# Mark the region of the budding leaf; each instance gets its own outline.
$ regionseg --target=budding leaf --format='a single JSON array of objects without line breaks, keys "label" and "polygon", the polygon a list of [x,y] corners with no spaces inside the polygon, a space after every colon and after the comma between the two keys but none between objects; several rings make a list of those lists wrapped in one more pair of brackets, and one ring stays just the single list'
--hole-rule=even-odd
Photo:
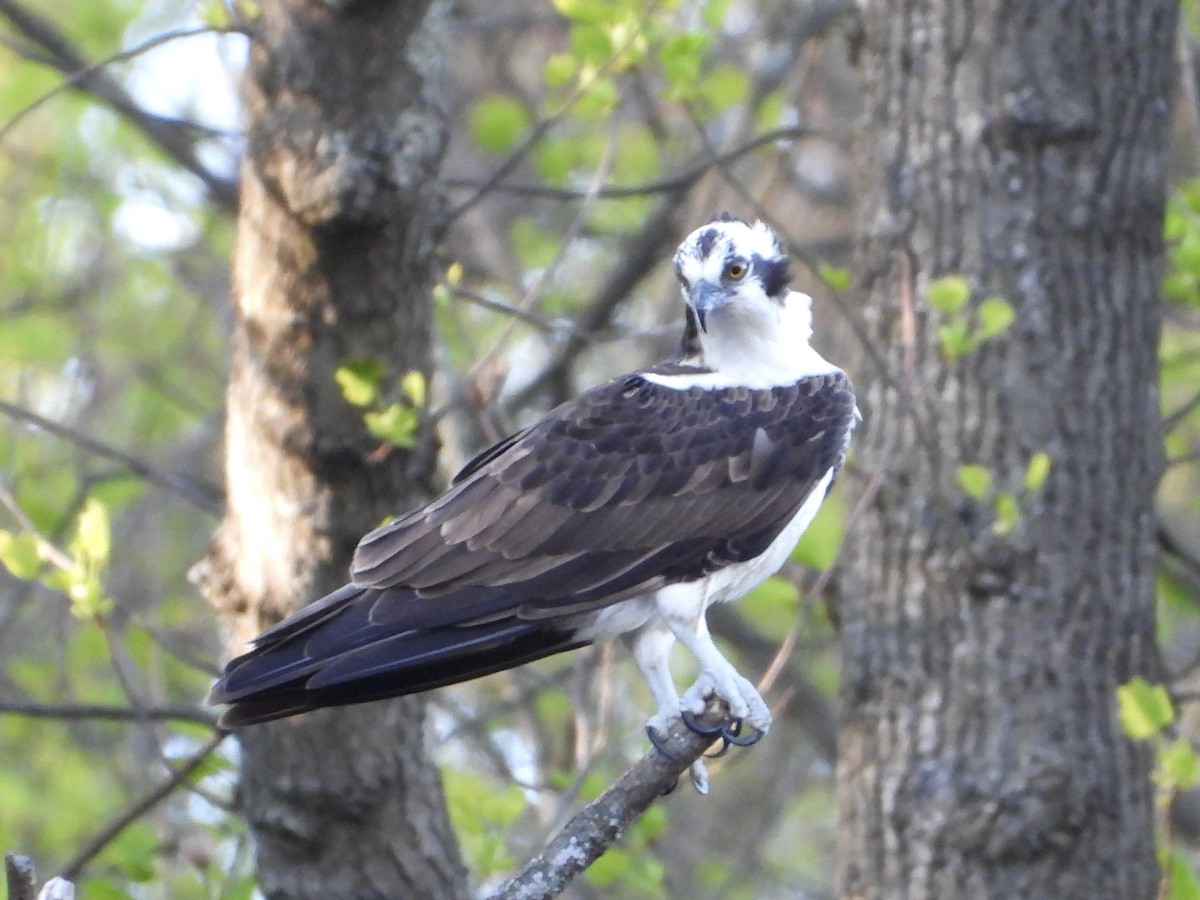
[{"label": "budding leaf", "polygon": [[1119,717],[1122,728],[1129,737],[1138,740],[1149,739],[1174,720],[1175,714],[1168,692],[1163,685],[1150,683],[1140,677],[1136,677],[1128,683],[1118,686],[1117,691]]},{"label": "budding leaf", "polygon": [[970,289],[969,284],[965,278],[959,275],[949,275],[934,280],[930,282],[927,294],[927,299],[930,305],[944,313],[956,313],[964,307],[970,296]]}]

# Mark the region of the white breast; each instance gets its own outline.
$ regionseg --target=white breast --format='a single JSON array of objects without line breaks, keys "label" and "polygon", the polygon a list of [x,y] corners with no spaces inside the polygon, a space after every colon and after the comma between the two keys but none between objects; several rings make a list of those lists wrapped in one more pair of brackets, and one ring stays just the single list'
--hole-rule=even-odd
[{"label": "white breast", "polygon": [[706,580],[706,607],[715,603],[736,600],[760,584],[780,569],[811,522],[824,499],[833,474],[831,469],[818,482],[792,519],[762,555],[748,561],[731,565],[711,574]]}]

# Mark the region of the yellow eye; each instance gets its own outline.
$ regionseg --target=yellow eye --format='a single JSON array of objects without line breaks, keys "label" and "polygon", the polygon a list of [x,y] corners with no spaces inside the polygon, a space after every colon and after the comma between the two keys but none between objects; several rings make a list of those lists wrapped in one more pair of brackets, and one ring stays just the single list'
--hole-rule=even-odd
[{"label": "yellow eye", "polygon": [[746,264],[739,262],[731,262],[726,267],[725,272],[725,276],[730,279],[735,281],[740,280],[744,277],[747,271]]}]

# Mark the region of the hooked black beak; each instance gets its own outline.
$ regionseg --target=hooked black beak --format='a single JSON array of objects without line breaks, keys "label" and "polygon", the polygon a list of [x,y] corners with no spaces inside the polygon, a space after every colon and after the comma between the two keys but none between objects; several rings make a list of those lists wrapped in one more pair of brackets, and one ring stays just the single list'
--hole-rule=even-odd
[{"label": "hooked black beak", "polygon": [[690,304],[695,313],[701,330],[707,334],[706,320],[709,314],[724,304],[726,300],[724,292],[717,286],[702,281],[694,289],[690,298]]}]

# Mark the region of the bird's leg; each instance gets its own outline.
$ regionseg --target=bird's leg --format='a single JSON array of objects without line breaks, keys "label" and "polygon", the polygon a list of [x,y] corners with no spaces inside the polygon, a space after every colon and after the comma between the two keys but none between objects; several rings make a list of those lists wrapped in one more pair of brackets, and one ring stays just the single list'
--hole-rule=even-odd
[{"label": "bird's leg", "polygon": [[[703,712],[709,696],[715,696],[729,703],[731,714],[739,723],[720,734],[730,743],[746,746],[756,742],[769,730],[772,718],[764,700],[751,682],[739,674],[720,652],[713,641],[702,613],[694,622],[689,622],[681,617],[667,616],[667,620],[675,636],[695,657],[701,669],[701,674],[697,681],[681,698],[681,707],[685,723],[691,727],[695,716]],[[754,730],[750,734],[741,735],[742,723]]]},{"label": "bird's leg", "polygon": [[[669,670],[669,655],[676,638],[671,630],[656,624],[650,624],[626,638],[633,656],[652,693],[656,706],[656,712],[646,723],[647,736],[654,747],[666,756],[672,756],[663,741],[673,719],[681,714],[681,702]],[[708,792],[708,776],[702,761],[696,760],[689,769],[689,776],[696,790],[704,795]]]},{"label": "bird's leg", "polygon": [[647,730],[656,732],[660,735],[665,735],[669,728],[671,720],[679,716],[680,700],[669,670],[669,655],[675,640],[674,634],[668,629],[653,623],[626,637],[635,661],[649,687],[656,705],[656,712],[646,723]]}]

